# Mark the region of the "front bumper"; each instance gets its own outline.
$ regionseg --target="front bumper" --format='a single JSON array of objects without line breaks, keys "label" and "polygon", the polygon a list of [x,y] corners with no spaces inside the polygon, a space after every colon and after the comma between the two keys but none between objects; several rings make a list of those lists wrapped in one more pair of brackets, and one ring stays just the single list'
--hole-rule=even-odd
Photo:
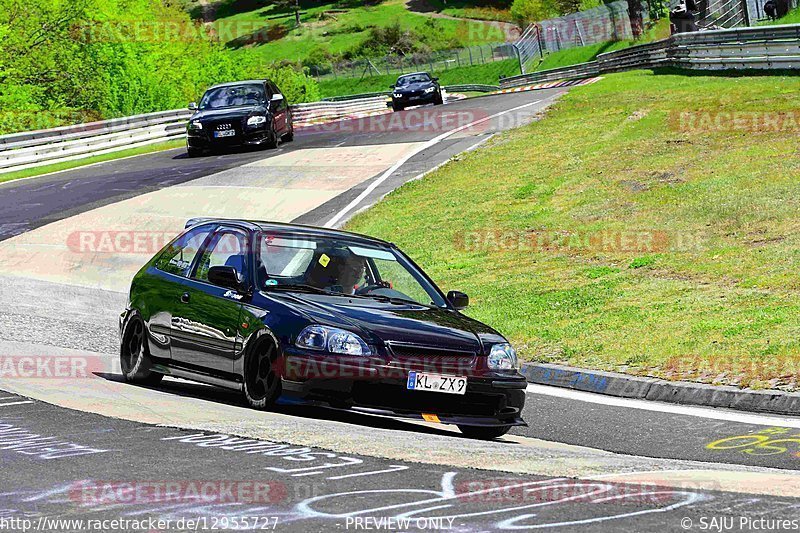
[{"label": "front bumper", "polygon": [[391,100],[393,105],[411,106],[416,105],[423,105],[435,103],[437,99],[438,93],[435,91],[431,93],[419,95],[404,95],[403,97],[399,98],[392,96]]},{"label": "front bumper", "polygon": [[204,128],[203,130],[187,129],[187,145],[191,148],[203,150],[238,146],[259,145],[269,140],[269,123],[264,125],[256,127],[238,127],[232,130],[235,134],[228,137],[214,137],[214,130]]},{"label": "front bumper", "polygon": [[[484,426],[513,425],[526,425],[521,416],[526,397],[527,380],[517,372],[499,372],[444,368],[435,361],[432,369],[407,366],[381,357],[366,358],[287,352],[283,377],[285,391],[294,396],[310,400],[331,401],[335,403],[351,403],[357,409],[420,419],[423,414],[443,423]],[[408,373],[413,370],[451,376],[467,377],[467,387],[464,395],[406,389]]]}]

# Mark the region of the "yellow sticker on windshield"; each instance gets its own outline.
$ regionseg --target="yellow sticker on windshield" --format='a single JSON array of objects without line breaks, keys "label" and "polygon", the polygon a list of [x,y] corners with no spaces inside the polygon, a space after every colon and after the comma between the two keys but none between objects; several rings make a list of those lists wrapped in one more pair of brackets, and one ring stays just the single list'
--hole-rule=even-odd
[{"label": "yellow sticker on windshield", "polygon": [[318,261],[323,267],[327,267],[330,261],[330,259],[326,254],[322,254],[319,259]]}]

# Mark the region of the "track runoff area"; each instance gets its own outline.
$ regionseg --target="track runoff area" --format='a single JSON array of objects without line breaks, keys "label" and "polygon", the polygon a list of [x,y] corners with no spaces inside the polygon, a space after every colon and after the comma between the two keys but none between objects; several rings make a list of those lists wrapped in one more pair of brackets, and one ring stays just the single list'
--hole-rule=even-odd
[{"label": "track runoff area", "polygon": [[[170,378],[156,389],[123,384],[118,365],[117,321],[132,274],[191,217],[203,215],[295,221],[335,227],[401,184],[486,141],[497,132],[526,123],[567,89],[563,88],[492,96],[436,107],[439,119],[376,121],[383,129],[348,123],[299,133],[295,141],[270,152],[239,152],[188,160],[180,150],[142,156],[4,185],[0,285],[1,352],[6,366],[0,384],[0,450],[3,459],[1,530],[16,531],[404,530],[475,531],[548,529],[571,531],[791,530],[796,519],[799,485],[791,446],[799,423],[795,419],[739,416],[713,410],[668,408],[531,385],[524,417],[530,425],[491,443],[466,439],[447,426],[288,404],[268,413],[245,409],[237,393]],[[752,447],[764,443],[778,448],[782,441],[786,451],[766,458]]]}]

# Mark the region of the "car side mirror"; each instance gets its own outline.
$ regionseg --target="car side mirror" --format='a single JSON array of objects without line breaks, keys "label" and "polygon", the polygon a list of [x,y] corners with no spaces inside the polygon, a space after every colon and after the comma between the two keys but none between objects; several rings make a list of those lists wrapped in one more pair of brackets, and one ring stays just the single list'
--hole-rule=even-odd
[{"label": "car side mirror", "polygon": [[391,89],[395,89],[396,86],[394,85],[390,85],[389,88]]},{"label": "car side mirror", "polygon": [[447,294],[447,299],[450,304],[458,310],[461,310],[467,308],[469,304],[469,299],[468,295],[462,292],[458,291],[449,291]]},{"label": "car side mirror", "polygon": [[284,99],[284,97],[282,94],[278,93],[274,94],[273,94],[271,98],[271,101],[275,102],[280,101]]},{"label": "car side mirror", "polygon": [[437,82],[439,81],[439,78],[438,77],[434,77],[433,79],[432,77],[432,81]]},{"label": "car side mirror", "polygon": [[241,281],[237,270],[231,266],[212,266],[208,271],[208,281],[212,284],[226,288],[232,289],[237,291],[241,289]]},{"label": "car side mirror", "polygon": [[197,103],[196,102],[192,102],[187,105],[188,109],[194,111],[198,109]]}]

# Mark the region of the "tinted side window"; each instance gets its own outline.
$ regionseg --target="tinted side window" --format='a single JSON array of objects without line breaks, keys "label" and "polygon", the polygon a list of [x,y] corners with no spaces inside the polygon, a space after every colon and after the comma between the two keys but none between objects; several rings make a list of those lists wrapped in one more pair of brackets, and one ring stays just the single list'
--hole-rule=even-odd
[{"label": "tinted side window", "polygon": [[246,234],[237,230],[225,229],[215,234],[199,261],[193,278],[203,281],[208,281],[208,270],[214,266],[233,266],[240,275],[246,277],[247,273],[247,264],[248,244]]},{"label": "tinted side window", "polygon": [[202,245],[210,233],[215,227],[211,225],[205,225],[192,229],[175,240],[167,246],[155,264],[156,268],[168,273],[184,277],[188,276],[193,261]]}]

